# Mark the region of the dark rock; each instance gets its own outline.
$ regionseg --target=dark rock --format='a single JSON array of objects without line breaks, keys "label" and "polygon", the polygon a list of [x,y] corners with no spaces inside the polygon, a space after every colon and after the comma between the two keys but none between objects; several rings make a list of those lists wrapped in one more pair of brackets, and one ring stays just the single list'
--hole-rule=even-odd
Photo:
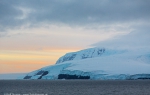
[{"label": "dark rock", "polygon": [[33,76],[26,76],[22,79],[29,79]]},{"label": "dark rock", "polygon": [[41,70],[42,71],[40,71],[35,75],[41,75],[45,72]]},{"label": "dark rock", "polygon": [[62,74],[59,74],[58,77],[58,79],[90,79],[90,76],[86,76],[76,75]]},{"label": "dark rock", "polygon": [[50,72],[46,71],[43,71],[42,75],[37,79],[43,79],[41,78],[49,73]]}]

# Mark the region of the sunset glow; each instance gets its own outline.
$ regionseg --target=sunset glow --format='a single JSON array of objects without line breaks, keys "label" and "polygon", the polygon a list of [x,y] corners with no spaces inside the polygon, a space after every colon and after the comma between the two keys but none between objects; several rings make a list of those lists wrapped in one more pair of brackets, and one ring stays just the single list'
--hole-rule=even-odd
[{"label": "sunset glow", "polygon": [[32,51],[34,50],[30,51],[20,50],[21,51],[17,50],[1,50],[0,53],[0,73],[15,73],[19,72],[23,73],[26,72],[30,72],[30,71],[38,69],[46,66],[55,64],[55,63],[59,57],[63,55],[67,52],[76,51],[76,49],[71,50],[67,49],[69,50],[61,49],[55,49],[57,50],[51,49],[49,50],[47,49],[39,51]]}]

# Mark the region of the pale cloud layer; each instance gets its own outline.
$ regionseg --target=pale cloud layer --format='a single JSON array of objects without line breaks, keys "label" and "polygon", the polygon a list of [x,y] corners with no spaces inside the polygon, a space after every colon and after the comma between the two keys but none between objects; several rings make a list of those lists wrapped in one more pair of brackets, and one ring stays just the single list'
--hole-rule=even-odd
[{"label": "pale cloud layer", "polygon": [[101,41],[95,44],[93,44],[93,46],[97,46],[109,48],[113,48],[124,49],[141,49],[142,47],[143,51],[149,51],[150,49],[150,27],[148,26],[142,26],[144,27],[140,27],[134,30],[128,34],[126,35],[118,36],[114,38],[104,41]]},{"label": "pale cloud layer", "polygon": [[100,29],[90,29],[79,27],[74,28],[66,26],[62,26],[58,27],[58,26],[53,25],[46,28],[42,28],[42,27],[39,28],[25,29],[13,30],[7,33],[7,36],[1,37],[0,44],[1,45],[0,49],[3,50],[11,50],[9,49],[17,50],[21,49],[26,50],[24,49],[38,50],[48,48],[50,49],[55,48],[69,48],[76,48],[80,49],[85,48],[91,44],[101,41],[109,39],[117,35],[122,35],[126,34],[126,31],[115,31],[108,29],[101,29],[101,31],[98,30]]},{"label": "pale cloud layer", "polygon": [[[90,45],[99,41],[110,40],[114,37],[121,35],[125,35],[129,33],[137,35],[136,33],[132,33],[138,31],[141,35],[143,31],[146,36],[149,36],[148,31],[149,31],[150,11],[149,13],[150,7],[150,0],[122,0],[124,1],[116,0],[89,0],[91,1],[83,0],[14,0],[16,1],[8,0],[0,0],[0,34],[1,42],[0,40],[1,47],[13,46],[13,43],[18,44],[13,47],[19,47],[18,45],[22,46],[27,47],[27,46],[32,47],[33,45],[42,48],[42,46],[49,47],[53,47],[51,46],[58,47],[84,47]],[[144,37],[140,39],[144,41]],[[137,38],[134,39],[137,40]],[[130,37],[133,38],[135,37]]]}]

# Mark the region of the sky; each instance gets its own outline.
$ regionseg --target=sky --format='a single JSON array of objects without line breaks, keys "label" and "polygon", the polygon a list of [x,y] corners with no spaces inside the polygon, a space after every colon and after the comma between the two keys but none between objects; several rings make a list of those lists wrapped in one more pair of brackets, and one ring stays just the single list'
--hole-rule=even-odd
[{"label": "sky", "polygon": [[150,48],[150,0],[87,0],[26,0],[0,0],[0,74],[7,73],[21,73],[28,72],[50,65],[55,64],[58,58],[68,52],[72,52],[87,48],[94,47],[124,48],[143,48],[149,50]]}]

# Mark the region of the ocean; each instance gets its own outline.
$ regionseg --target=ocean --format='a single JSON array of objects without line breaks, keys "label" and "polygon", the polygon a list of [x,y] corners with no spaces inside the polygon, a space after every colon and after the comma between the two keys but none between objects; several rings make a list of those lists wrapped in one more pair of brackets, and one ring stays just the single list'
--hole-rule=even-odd
[{"label": "ocean", "polygon": [[0,80],[0,95],[150,95],[150,80]]}]

